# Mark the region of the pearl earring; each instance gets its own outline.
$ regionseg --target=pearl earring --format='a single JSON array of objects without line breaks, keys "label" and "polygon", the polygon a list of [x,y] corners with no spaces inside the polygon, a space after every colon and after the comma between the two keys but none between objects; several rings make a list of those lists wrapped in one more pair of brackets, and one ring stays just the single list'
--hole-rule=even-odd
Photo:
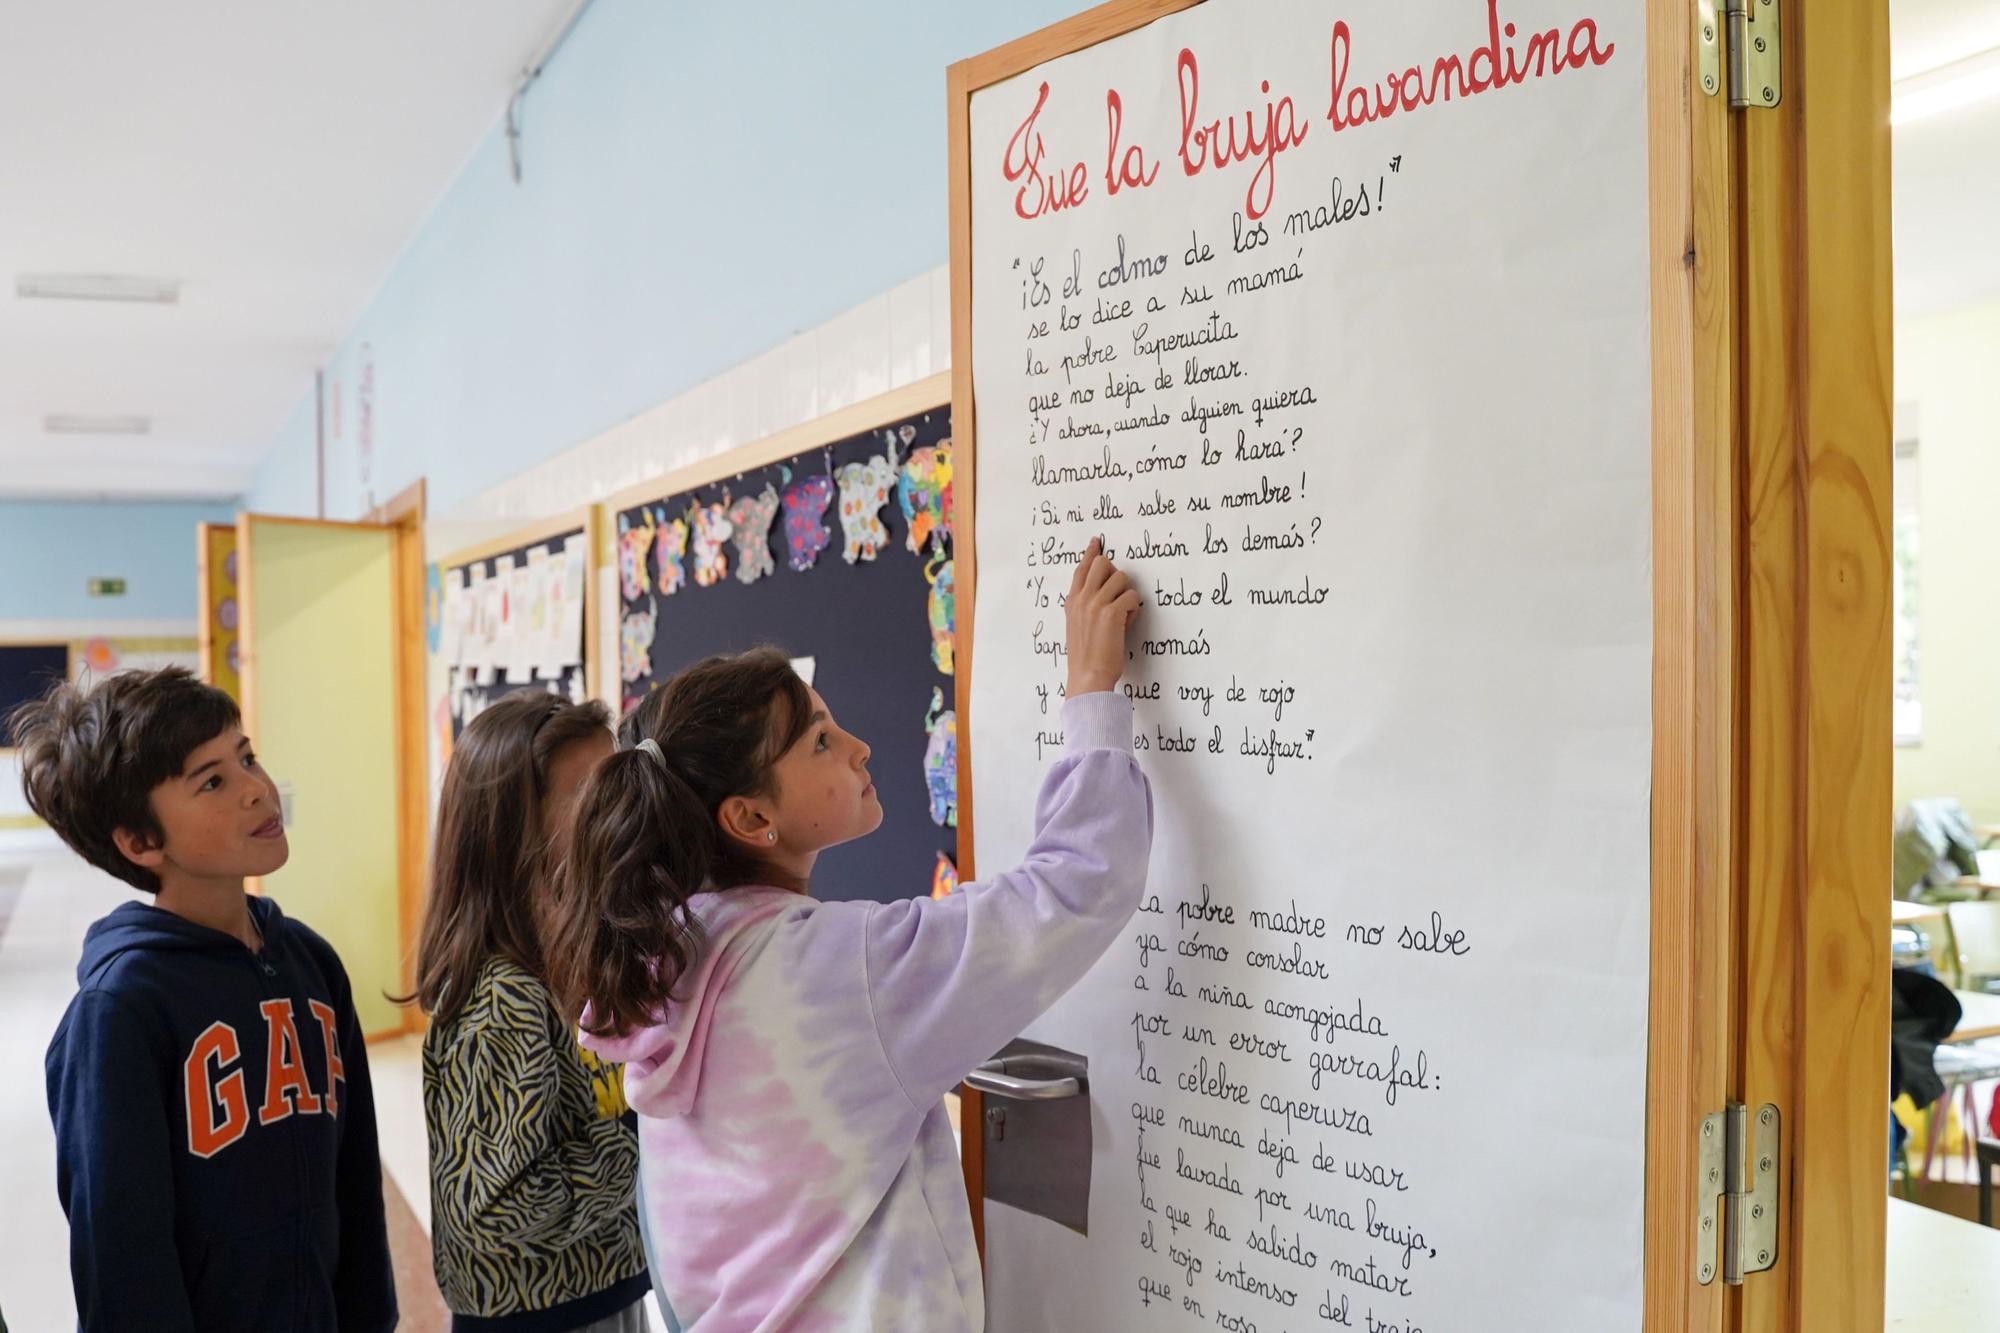
[{"label": "pearl earring", "polygon": [[771,842],[775,842],[777,838],[777,834],[775,830],[771,830],[767,832],[767,841]]}]

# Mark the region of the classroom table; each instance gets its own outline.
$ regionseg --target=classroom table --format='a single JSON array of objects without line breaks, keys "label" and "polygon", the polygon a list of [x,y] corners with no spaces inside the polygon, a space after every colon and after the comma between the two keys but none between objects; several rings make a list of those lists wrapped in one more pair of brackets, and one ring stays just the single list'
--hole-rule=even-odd
[{"label": "classroom table", "polygon": [[1892,924],[1911,924],[1933,919],[1945,919],[1946,913],[1943,904],[1913,902],[1892,898]]},{"label": "classroom table", "polygon": [[1895,1198],[1888,1199],[1885,1301],[1886,1329],[1949,1333],[1991,1330],[2000,1311],[2000,1231]]},{"label": "classroom table", "polygon": [[1975,889],[1984,897],[2000,892],[2000,847],[1976,852],[1977,873],[1964,876],[1955,881],[1956,887],[1967,889]]},{"label": "classroom table", "polygon": [[1952,992],[1961,1005],[1962,1012],[1958,1025],[1946,1040],[1946,1044],[1960,1044],[2000,1035],[2000,994],[1959,990]]}]

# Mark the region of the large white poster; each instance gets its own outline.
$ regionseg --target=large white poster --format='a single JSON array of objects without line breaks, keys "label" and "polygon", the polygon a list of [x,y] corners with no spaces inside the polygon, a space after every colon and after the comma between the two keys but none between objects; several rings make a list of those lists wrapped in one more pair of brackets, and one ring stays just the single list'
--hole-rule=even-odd
[{"label": "large white poster", "polygon": [[990,1325],[997,1330],[1620,1330],[1640,1327],[1648,931],[1651,598],[1646,119],[1641,0],[1215,0],[976,93],[971,118],[978,573],[971,728],[978,866],[1010,864],[1030,840],[1034,779],[1059,749],[1063,589],[1089,537],[1102,534],[1148,599],[1128,667],[1141,759],[1156,786],[1157,830],[1147,904],[1109,956],[1028,1035],[1089,1057],[1094,1146],[1088,1238],[1006,1206],[988,1207]]}]

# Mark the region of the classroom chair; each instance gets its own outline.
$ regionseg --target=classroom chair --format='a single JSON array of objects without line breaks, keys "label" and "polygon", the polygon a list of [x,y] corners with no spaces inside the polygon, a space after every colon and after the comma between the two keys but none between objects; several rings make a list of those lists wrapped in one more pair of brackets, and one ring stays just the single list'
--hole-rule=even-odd
[{"label": "classroom chair", "polygon": [[1992,1171],[2000,1165],[2000,1140],[1981,1137],[1976,1144],[1978,1220],[1981,1225],[1993,1226],[1993,1194]]},{"label": "classroom chair", "polygon": [[1966,901],[1947,904],[1946,911],[1958,957],[1961,989],[1985,991],[2000,989],[2000,901]]}]

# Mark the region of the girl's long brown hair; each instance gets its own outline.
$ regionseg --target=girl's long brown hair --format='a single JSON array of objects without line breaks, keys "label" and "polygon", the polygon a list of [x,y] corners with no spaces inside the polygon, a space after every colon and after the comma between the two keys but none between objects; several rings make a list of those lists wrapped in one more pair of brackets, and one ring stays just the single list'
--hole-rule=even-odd
[{"label": "girl's long brown hair", "polygon": [[[702,946],[699,927],[686,910],[689,899],[702,890],[781,881],[753,852],[722,833],[718,810],[729,796],[772,794],[772,765],[805,733],[811,722],[811,696],[784,654],[765,647],[735,656],[705,658],[650,694],[626,716],[619,729],[620,750],[596,766],[578,799],[567,856],[560,871],[547,940],[549,985],[565,1015],[595,1034],[617,1034],[656,1021]],[[660,748],[665,762],[633,747],[648,738]]]},{"label": "girl's long brown hair", "polygon": [[415,1001],[441,1025],[456,1019],[484,962],[500,956],[541,978],[546,976],[543,930],[558,849],[545,846],[539,833],[551,765],[566,746],[609,730],[609,712],[601,702],[575,704],[550,693],[522,691],[502,696],[467,725],[454,746],[441,793],[429,894],[418,949],[415,992],[401,1002]]}]

